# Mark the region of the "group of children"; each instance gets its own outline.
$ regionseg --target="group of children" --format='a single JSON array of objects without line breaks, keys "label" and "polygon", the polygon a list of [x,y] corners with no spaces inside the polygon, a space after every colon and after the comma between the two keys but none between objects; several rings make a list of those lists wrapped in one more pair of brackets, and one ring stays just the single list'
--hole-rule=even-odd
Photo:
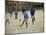
[{"label": "group of children", "polygon": [[[24,16],[23,15],[24,19],[21,25],[19,26],[22,27],[25,21],[26,23],[26,29],[28,26],[28,22],[27,24],[29,17],[30,14],[32,19],[32,24],[34,24],[35,18],[34,14],[35,16],[35,9],[33,8],[30,9],[32,10],[27,9],[23,9],[22,11]],[[15,12],[15,18],[16,20],[18,16],[18,12]],[[9,24],[9,20],[7,18],[6,23],[8,22]]]},{"label": "group of children", "polygon": [[25,9],[27,10],[24,9],[23,11],[24,19],[21,25],[20,26],[21,28],[25,21],[26,23],[26,29],[28,27],[28,23],[27,23],[30,16],[31,15],[32,20],[32,24],[34,24],[35,18],[34,14],[35,16],[35,9],[33,8],[30,9],[32,10]]}]

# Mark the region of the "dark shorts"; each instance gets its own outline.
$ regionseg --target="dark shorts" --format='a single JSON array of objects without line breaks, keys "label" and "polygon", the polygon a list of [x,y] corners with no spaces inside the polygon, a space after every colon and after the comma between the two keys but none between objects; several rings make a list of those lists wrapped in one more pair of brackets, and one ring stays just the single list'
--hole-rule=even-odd
[{"label": "dark shorts", "polygon": [[24,18],[28,18],[28,16],[24,16]]},{"label": "dark shorts", "polygon": [[28,16],[24,16],[24,20],[27,22],[29,17]]}]

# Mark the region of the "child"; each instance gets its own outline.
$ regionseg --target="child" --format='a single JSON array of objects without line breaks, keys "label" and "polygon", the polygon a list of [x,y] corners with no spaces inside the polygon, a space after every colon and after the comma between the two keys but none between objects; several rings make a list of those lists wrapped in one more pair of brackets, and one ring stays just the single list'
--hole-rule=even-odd
[{"label": "child", "polygon": [[15,18],[16,20],[18,16],[18,12],[15,12]]},{"label": "child", "polygon": [[27,29],[28,25],[27,23],[29,18],[30,12],[29,10],[23,10],[24,18],[24,20],[20,26],[21,27],[24,23],[25,21],[26,23],[26,27]]},{"label": "child", "polygon": [[10,25],[9,18],[8,20],[7,18],[5,23],[7,23],[7,21]]},{"label": "child", "polygon": [[34,24],[35,19],[34,15],[35,13],[35,9],[33,8],[31,8],[31,13],[32,23]]}]

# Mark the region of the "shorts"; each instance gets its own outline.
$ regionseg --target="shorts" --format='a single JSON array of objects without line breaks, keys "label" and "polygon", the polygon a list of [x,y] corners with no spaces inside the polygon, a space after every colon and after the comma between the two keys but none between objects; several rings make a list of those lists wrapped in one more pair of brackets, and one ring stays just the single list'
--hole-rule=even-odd
[{"label": "shorts", "polygon": [[28,16],[24,16],[24,18],[28,18]]},{"label": "shorts", "polygon": [[24,17],[24,19],[27,23],[28,20],[28,17]]}]

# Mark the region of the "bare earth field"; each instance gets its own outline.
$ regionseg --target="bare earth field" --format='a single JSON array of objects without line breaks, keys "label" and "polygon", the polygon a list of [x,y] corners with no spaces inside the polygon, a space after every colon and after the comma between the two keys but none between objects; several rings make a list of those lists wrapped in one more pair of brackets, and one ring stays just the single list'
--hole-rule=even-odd
[{"label": "bare earth field", "polygon": [[[28,32],[32,33],[33,32],[34,33],[39,32],[43,32],[44,30],[44,25],[43,20],[44,22],[43,17],[43,9],[39,9],[41,10],[36,10],[35,15],[35,21],[33,25],[31,20],[33,19],[29,18],[28,24],[28,28],[26,28],[26,24],[24,22],[24,24],[21,28],[20,26],[24,19],[23,16],[22,12],[18,12],[18,19],[15,19],[15,16],[13,12],[12,16],[11,18],[9,13],[5,14],[6,16],[5,20],[6,19],[8,18],[10,22],[10,24],[6,23],[8,24],[5,23],[5,32],[6,34],[17,33],[30,33]],[[21,20],[21,21],[18,20],[22,19]]]}]

